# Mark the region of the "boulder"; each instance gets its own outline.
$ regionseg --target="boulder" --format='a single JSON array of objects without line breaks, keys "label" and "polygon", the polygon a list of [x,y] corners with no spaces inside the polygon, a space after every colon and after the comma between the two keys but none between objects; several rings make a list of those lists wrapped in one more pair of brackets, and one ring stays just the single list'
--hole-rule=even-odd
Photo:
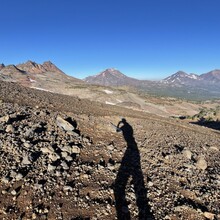
[{"label": "boulder", "polygon": [[59,116],[57,116],[56,122],[59,127],[64,130],[70,132],[74,130],[75,128],[68,122],[61,117]]},{"label": "boulder", "polygon": [[196,167],[199,169],[206,170],[206,169],[208,166],[207,161],[203,158],[205,157],[199,157],[196,163]]}]

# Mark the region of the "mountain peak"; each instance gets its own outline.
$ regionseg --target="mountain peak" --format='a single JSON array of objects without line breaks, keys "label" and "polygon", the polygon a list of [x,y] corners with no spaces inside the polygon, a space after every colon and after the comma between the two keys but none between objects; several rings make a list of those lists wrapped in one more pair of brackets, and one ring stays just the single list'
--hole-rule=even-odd
[{"label": "mountain peak", "polygon": [[54,65],[49,59],[47,62],[46,60],[43,64],[43,65],[46,64]]},{"label": "mountain peak", "polygon": [[24,63],[27,64],[36,65],[36,62],[29,60]]},{"label": "mountain peak", "polygon": [[207,73],[201,75],[201,78],[204,80],[210,81],[211,82],[216,83],[220,82],[220,70],[218,69],[214,69],[216,70],[213,70]]},{"label": "mountain peak", "polygon": [[60,70],[57,66],[50,61],[47,61],[43,63],[42,66],[47,72],[51,72],[55,73],[55,72],[59,74],[66,74],[64,72]]},{"label": "mountain peak", "polygon": [[197,80],[199,76],[195,74],[189,74],[183,71],[179,71],[174,74],[168,77],[163,80],[165,83],[178,84],[187,84],[191,82],[192,81]]},{"label": "mountain peak", "polygon": [[27,62],[20,64],[19,63],[16,67],[21,70],[27,72],[37,74],[37,73],[41,73],[45,71],[40,64],[38,64],[30,60],[27,61]]},{"label": "mountain peak", "polygon": [[109,68],[103,71],[97,75],[95,76],[98,77],[111,77],[109,76],[116,77],[120,77],[118,78],[122,77],[126,77],[125,75],[120,72],[121,71],[114,69],[116,68]]},{"label": "mountain peak", "polygon": [[118,71],[114,68],[108,68],[104,71],[108,71],[111,72]]},{"label": "mountain peak", "polygon": [[182,77],[187,76],[189,75],[185,72],[181,70],[179,70],[179,71],[174,74],[174,75],[179,76],[184,76]]},{"label": "mountain peak", "polygon": [[125,75],[118,70],[117,70],[114,68],[109,68],[96,75],[87,77],[84,79],[87,83],[94,84],[102,85],[107,86],[114,86],[131,85],[136,85],[139,81],[136,79],[131,78]]}]

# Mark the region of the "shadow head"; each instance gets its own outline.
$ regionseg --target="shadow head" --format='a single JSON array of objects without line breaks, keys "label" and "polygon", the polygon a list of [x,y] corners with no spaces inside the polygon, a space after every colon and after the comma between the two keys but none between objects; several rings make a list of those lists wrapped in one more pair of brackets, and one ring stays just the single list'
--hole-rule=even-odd
[{"label": "shadow head", "polygon": [[123,123],[127,123],[125,118],[122,118],[121,121]]}]

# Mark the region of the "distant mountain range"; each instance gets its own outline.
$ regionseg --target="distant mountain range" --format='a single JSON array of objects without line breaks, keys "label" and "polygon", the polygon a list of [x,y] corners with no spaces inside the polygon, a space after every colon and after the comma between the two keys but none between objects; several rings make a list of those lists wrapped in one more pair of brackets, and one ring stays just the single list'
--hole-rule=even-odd
[{"label": "distant mountain range", "polygon": [[164,79],[159,81],[139,80],[127,76],[123,74],[119,71],[115,69],[106,69],[106,70],[94,76],[90,76],[84,79],[86,83],[95,84],[109,86],[130,86],[134,87],[140,91],[162,96],[170,96],[191,99],[206,99],[215,98],[220,99],[220,70],[214,70],[207,73],[201,75],[193,74],[189,74],[182,71],[178,71],[178,72]]},{"label": "distant mountain range", "polygon": [[123,86],[129,86],[141,91],[139,92],[149,93],[162,96],[169,96],[193,99],[203,99],[220,98],[220,70],[217,69],[200,75],[194,74],[190,74],[180,71],[160,81],[140,80],[129,77],[114,68],[107,69],[96,75],[87,77],[83,80],[78,79],[67,75],[61,70],[55,66],[52,62],[48,61],[42,64],[38,64],[32,61],[28,61],[22,64],[5,66],[4,64],[0,64],[0,78],[1,80],[17,82],[21,84],[29,87],[63,93],[68,92],[68,88],[71,88],[72,85],[81,84],[93,84],[105,86],[112,86],[116,87]]},{"label": "distant mountain range", "polygon": [[181,84],[188,85],[203,84],[213,84],[220,83],[220,70],[214,70],[207,73],[200,75],[192,74],[188,74],[182,71],[180,71],[164,79],[163,82],[171,84]]},{"label": "distant mountain range", "polygon": [[[180,85],[191,85],[193,86],[199,84],[216,84],[220,83],[220,70],[214,70],[207,73],[200,75],[192,74],[188,74],[182,71],[178,71],[178,72],[160,81],[153,81],[154,82],[179,86]],[[87,83],[103,85],[107,86],[111,86],[132,85],[139,85],[137,86],[143,85],[147,83],[151,83],[152,81],[146,80],[139,80],[134,78],[128,77],[117,70],[113,68],[109,69],[107,69],[104,71],[96,75],[87,77],[84,79]]]}]

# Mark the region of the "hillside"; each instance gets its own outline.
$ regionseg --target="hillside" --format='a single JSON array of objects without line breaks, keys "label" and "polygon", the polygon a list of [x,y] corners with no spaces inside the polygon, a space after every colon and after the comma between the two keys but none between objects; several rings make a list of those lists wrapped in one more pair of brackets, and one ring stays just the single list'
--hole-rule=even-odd
[{"label": "hillside", "polygon": [[[10,83],[0,81],[0,152],[1,156],[0,165],[0,219],[7,219],[116,219],[143,219],[193,219],[220,219],[220,202],[219,204],[220,184],[220,135],[219,131],[192,125],[176,119],[167,119],[154,115],[117,106],[108,105],[72,97],[31,89]],[[122,132],[117,132],[110,122],[116,125],[120,120],[124,123],[120,125]],[[119,116],[127,119],[123,121]]]}]

